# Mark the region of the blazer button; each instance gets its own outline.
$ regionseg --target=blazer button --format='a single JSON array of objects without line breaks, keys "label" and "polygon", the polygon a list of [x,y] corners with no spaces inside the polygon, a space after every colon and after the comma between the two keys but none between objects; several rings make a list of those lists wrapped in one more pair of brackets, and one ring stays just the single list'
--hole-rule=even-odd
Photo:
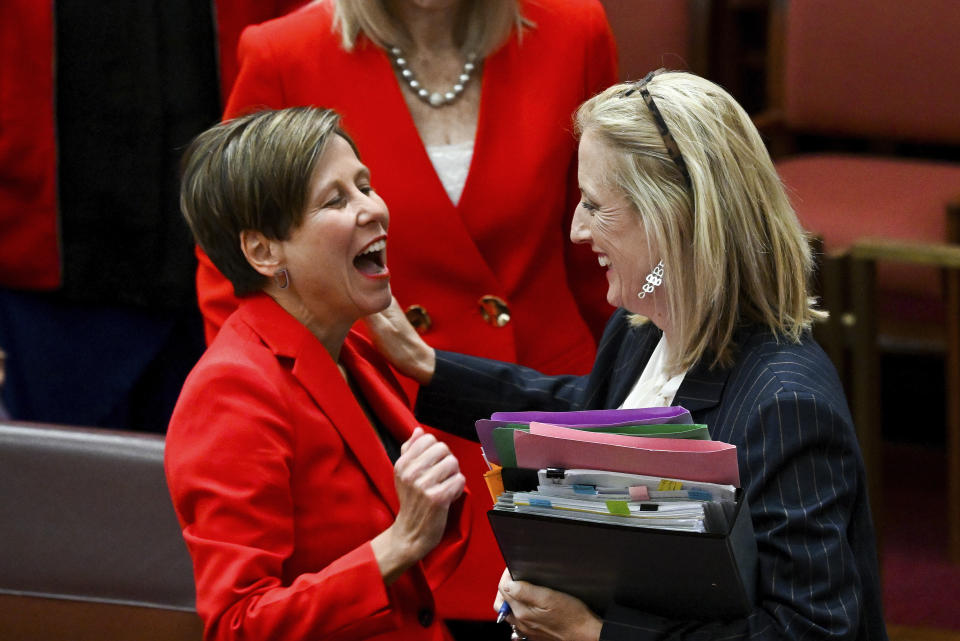
[{"label": "blazer button", "polygon": [[412,305],[406,309],[405,314],[407,319],[419,334],[424,334],[430,330],[432,326],[432,320],[426,309],[420,305]]},{"label": "blazer button", "polygon": [[418,620],[421,625],[426,628],[430,626],[433,622],[434,618],[434,614],[432,610],[428,608],[421,608],[418,613]]},{"label": "blazer button", "polygon": [[486,322],[495,327],[503,327],[509,323],[511,319],[510,310],[507,304],[502,298],[492,295],[485,295],[479,299],[478,304],[482,317]]}]

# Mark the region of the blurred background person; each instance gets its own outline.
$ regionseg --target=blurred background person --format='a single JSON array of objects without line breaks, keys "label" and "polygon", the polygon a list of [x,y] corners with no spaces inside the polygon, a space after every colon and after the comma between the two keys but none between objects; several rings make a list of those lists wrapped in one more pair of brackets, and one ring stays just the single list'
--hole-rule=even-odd
[{"label": "blurred background person", "polygon": [[691,411],[695,423],[707,424],[712,438],[737,445],[740,476],[758,545],[757,605],[747,617],[728,621],[697,621],[692,603],[690,620],[674,620],[613,604],[601,618],[575,597],[504,576],[499,590],[514,611],[509,620],[530,640],[575,640],[661,638],[804,638],[811,635],[885,640],[875,542],[862,458],[842,386],[832,363],[810,334],[811,323],[824,315],[812,308],[809,287],[813,263],[806,233],[801,228],[760,137],[746,112],[721,87],[689,73],[650,73],[642,82],[614,85],[578,109],[580,202],[569,234],[573,242],[589,246],[606,270],[608,303],[618,308],[608,323],[590,376],[549,376],[518,365],[434,350],[416,335],[396,306],[369,321],[395,366],[422,383],[415,411],[419,419],[469,435],[475,420],[494,411],[599,409],[680,405]]},{"label": "blurred background person", "polygon": [[212,6],[187,0],[158,2],[107,0],[101,2],[6,0],[0,4],[0,301],[0,345],[7,353],[7,381],[2,396],[13,418],[20,420],[164,432],[183,380],[204,349],[201,317],[195,303],[193,242],[178,207],[178,161],[190,138],[217,121],[220,113]]},{"label": "blurred background person", "polygon": [[[392,213],[391,254],[394,293],[427,342],[434,346],[528,365],[550,373],[588,371],[608,311],[602,297],[602,274],[590,252],[564,240],[577,197],[571,115],[581,102],[616,80],[615,46],[602,8],[597,0],[349,0],[325,0],[244,31],[239,44],[239,72],[225,111],[226,119],[262,107],[316,105],[335,109],[360,148]],[[483,501],[477,501],[476,528],[462,573],[439,592],[444,615],[464,619],[490,619],[487,596],[499,579],[499,551],[488,528]],[[209,341],[237,304],[235,291],[200,250],[197,289]],[[481,475],[485,468],[476,445],[447,436],[477,497],[486,494]],[[406,389],[413,395],[416,385],[407,380]]]},{"label": "blurred background person", "polygon": [[459,499],[466,482],[448,448],[417,425],[389,368],[367,341],[349,329],[357,319],[390,305],[390,272],[387,266],[388,211],[334,112],[310,107],[254,114],[219,125],[198,136],[186,153],[182,193],[183,211],[198,242],[245,299],[187,378],[168,430],[165,455],[168,483],[195,569],[197,604],[208,639],[322,638],[451,639],[435,612],[431,589],[447,577],[464,552],[470,518]]}]

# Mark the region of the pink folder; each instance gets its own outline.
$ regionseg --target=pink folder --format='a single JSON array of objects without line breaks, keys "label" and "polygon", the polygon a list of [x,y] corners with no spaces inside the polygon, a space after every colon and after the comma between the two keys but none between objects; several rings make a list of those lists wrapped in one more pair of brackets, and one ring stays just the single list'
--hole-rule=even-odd
[{"label": "pink folder", "polygon": [[595,469],[732,485],[739,487],[736,445],[715,441],[637,437],[591,432],[533,422],[529,433],[518,430],[513,433],[518,467],[539,469],[549,467],[559,467],[571,469]]}]

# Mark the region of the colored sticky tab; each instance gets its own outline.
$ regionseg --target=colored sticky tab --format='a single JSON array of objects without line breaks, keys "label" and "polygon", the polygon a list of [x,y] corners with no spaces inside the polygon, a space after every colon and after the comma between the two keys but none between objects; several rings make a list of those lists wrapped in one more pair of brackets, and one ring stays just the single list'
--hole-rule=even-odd
[{"label": "colored sticky tab", "polygon": [[643,485],[638,486],[632,486],[628,488],[631,501],[644,501],[650,499],[648,486]]},{"label": "colored sticky tab", "polygon": [[658,491],[677,491],[682,489],[682,483],[678,481],[666,479],[661,479],[658,485]]},{"label": "colored sticky tab", "polygon": [[592,485],[574,484],[573,489],[576,494],[596,495],[597,493],[595,486]]},{"label": "colored sticky tab", "polygon": [[553,506],[550,500],[541,498],[530,498],[530,505],[532,506],[541,507],[545,507],[549,508]]},{"label": "colored sticky tab", "polygon": [[630,516],[630,511],[627,501],[607,500],[606,504],[608,511],[612,514],[623,516]]},{"label": "colored sticky tab", "polygon": [[692,489],[688,491],[688,497],[690,500],[705,501],[712,501],[713,498],[711,493],[705,490],[696,489]]}]

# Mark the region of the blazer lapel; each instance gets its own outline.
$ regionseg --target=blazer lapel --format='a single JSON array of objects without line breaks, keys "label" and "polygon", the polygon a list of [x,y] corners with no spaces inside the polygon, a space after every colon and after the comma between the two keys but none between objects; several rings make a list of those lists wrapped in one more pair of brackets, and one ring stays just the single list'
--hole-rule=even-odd
[{"label": "blazer lapel", "polygon": [[610,321],[620,325],[621,329],[610,335],[606,334],[598,347],[598,353],[586,392],[586,408],[617,408],[621,405],[638,380],[662,333],[651,323],[638,327],[629,327],[628,312],[622,308],[616,312],[621,318]]},{"label": "blazer lapel", "polygon": [[711,371],[707,366],[704,359],[702,359],[688,371],[681,384],[674,399],[674,405],[681,405],[692,413],[714,408],[719,404],[730,370],[726,368],[716,367]]},{"label": "blazer lapel", "polygon": [[413,415],[411,411],[402,388],[393,378],[388,366],[366,341],[356,331],[351,331],[345,342],[341,352],[341,361],[344,365],[363,394],[366,401],[386,429],[401,443],[407,440],[419,423]]},{"label": "blazer lapel", "polygon": [[[619,407],[635,385],[662,335],[661,331],[651,323],[638,327],[628,327],[621,341],[613,340],[601,345],[598,351],[597,366],[609,370],[609,385],[605,406],[611,408]],[[673,404],[682,406],[692,412],[706,410],[718,406],[730,370],[718,367],[711,371],[701,360],[688,371],[675,396]],[[627,314],[622,309],[618,313]],[[622,323],[629,322],[624,318]]]},{"label": "blazer lapel", "polygon": [[243,304],[245,320],[278,357],[294,359],[292,374],[309,394],[321,412],[326,415],[375,487],[396,515],[399,507],[393,476],[393,467],[379,438],[329,353],[309,331],[267,296],[257,296]]}]

